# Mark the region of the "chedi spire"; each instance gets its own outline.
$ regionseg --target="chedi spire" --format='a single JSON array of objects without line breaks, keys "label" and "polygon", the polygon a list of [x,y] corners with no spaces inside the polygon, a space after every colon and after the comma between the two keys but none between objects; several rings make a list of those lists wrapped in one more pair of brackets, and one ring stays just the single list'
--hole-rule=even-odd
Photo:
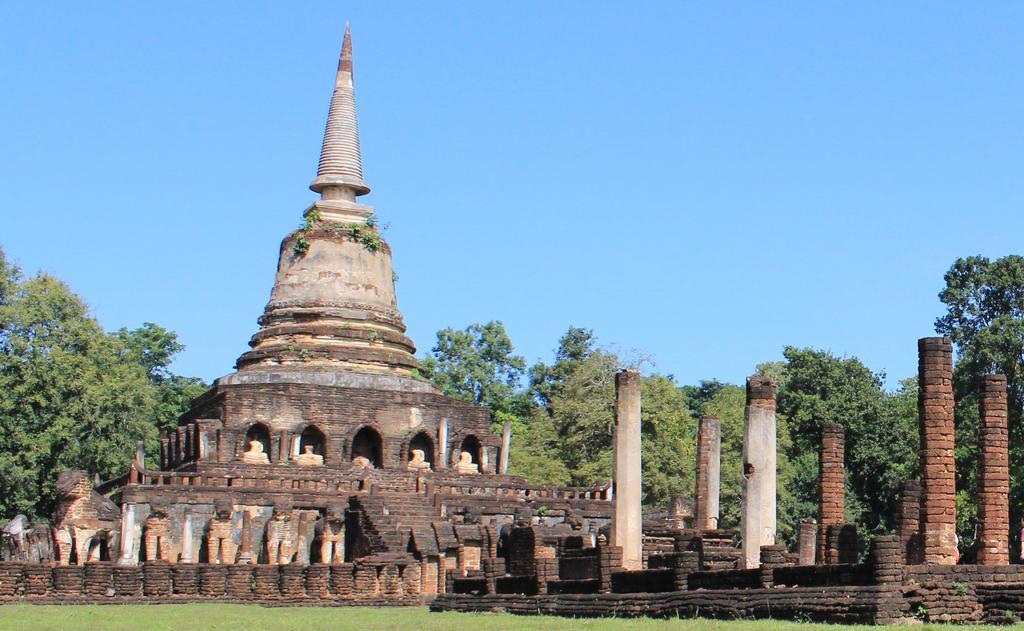
[{"label": "chedi spire", "polygon": [[363,179],[353,77],[353,60],[350,28],[347,23],[326,124],[316,178],[310,184],[311,190],[321,194],[321,199],[311,207],[317,209],[317,215],[328,221],[351,223],[364,222],[372,213],[372,208],[354,202],[356,197],[368,194],[371,190]]}]

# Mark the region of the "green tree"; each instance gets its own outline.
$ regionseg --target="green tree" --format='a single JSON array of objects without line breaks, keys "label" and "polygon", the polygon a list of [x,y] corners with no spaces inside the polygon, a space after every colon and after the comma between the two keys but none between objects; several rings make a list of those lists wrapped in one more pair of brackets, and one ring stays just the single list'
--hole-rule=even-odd
[{"label": "green tree", "polygon": [[1024,515],[1020,507],[1024,494],[1024,424],[1021,419],[1024,402],[1024,272],[1024,256],[1011,255],[994,260],[979,256],[957,259],[944,276],[945,286],[938,296],[948,311],[936,321],[936,332],[951,338],[957,351],[954,384],[956,399],[956,437],[958,533],[965,549],[974,542],[976,521],[978,401],[979,378],[988,373],[1006,374],[1008,385],[1008,408],[1010,437],[1011,523],[1017,523]]},{"label": "green tree", "polygon": [[[0,514],[11,515],[20,511],[35,519],[48,517],[53,507],[57,472],[79,468],[108,479],[123,474],[133,453],[135,441],[144,440],[155,450],[161,391],[150,382],[149,370],[119,336],[105,333],[80,299],[60,280],[43,273],[28,279],[0,253]],[[181,410],[162,410],[174,418]],[[160,361],[168,363],[173,352]]]},{"label": "green tree", "polygon": [[520,380],[525,371],[525,360],[520,356],[514,354],[514,348],[503,324],[497,320],[482,324],[473,324],[461,331],[447,328],[438,332],[436,345],[422,363],[426,376],[448,396],[487,407],[495,412],[502,411],[522,417],[529,414],[530,403],[527,397],[519,392]]},{"label": "green tree", "polygon": [[561,390],[567,380],[579,364],[594,353],[596,345],[596,338],[591,330],[573,326],[560,338],[553,365],[549,366],[541,362],[531,367],[529,371],[530,392],[544,408],[551,412],[551,401]]},{"label": "green tree", "polygon": [[130,331],[124,328],[120,329],[116,334],[128,359],[146,369],[149,382],[155,389],[157,399],[153,416],[159,430],[168,430],[174,428],[177,424],[178,417],[187,409],[190,402],[206,391],[208,385],[198,378],[176,375],[170,369],[170,365],[175,355],[184,350],[184,346],[177,341],[177,334],[148,321],[141,327]]},{"label": "green tree", "polygon": [[781,370],[774,368],[780,379],[778,411],[790,428],[791,447],[782,453],[793,468],[794,509],[800,514],[788,516],[794,526],[799,518],[816,515],[817,509],[818,479],[818,459],[821,423],[827,421],[841,423],[846,430],[847,496],[847,520],[858,525],[862,533],[889,532],[901,482],[916,473],[917,449],[916,408],[908,409],[907,396],[916,397],[916,386],[906,383],[897,395],[888,395],[883,388],[884,374],[873,372],[856,358],[839,358],[825,351],[806,348],[787,347],[784,351],[785,363]]}]

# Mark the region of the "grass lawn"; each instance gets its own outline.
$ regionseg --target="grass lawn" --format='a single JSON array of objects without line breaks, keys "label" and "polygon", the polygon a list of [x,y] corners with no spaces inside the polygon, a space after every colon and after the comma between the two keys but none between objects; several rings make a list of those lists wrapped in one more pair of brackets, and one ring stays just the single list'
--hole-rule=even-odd
[{"label": "grass lawn", "polygon": [[[169,605],[6,605],[0,606],[0,630],[134,630],[139,629],[238,630],[273,631],[277,630],[440,631],[569,630],[577,629],[601,631],[633,630],[648,631],[815,631],[829,629],[882,629],[891,627],[875,627],[809,624],[766,620],[729,622],[708,620],[592,619],[569,619],[554,617],[527,617],[502,614],[429,613],[425,608],[325,608],[299,607],[266,608],[254,605],[207,604]],[[950,630],[993,629],[998,627],[926,625],[911,628],[942,628]]]}]

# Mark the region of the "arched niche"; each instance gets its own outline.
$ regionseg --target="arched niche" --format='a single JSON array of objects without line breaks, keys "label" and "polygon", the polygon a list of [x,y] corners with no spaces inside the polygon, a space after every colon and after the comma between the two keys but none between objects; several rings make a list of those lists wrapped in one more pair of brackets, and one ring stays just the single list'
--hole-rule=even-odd
[{"label": "arched niche", "polygon": [[360,429],[353,438],[351,449],[351,459],[354,460],[359,457],[363,457],[369,460],[375,468],[381,468],[382,464],[382,439],[380,435],[374,428],[366,426]]},{"label": "arched niche", "polygon": [[409,443],[407,451],[407,460],[411,460],[413,456],[413,450],[418,449],[424,451],[424,460],[434,466],[435,462],[434,442],[431,436],[426,432],[419,432],[412,437]]},{"label": "arched niche", "polygon": [[261,423],[256,423],[247,430],[245,441],[242,447],[243,452],[248,450],[250,442],[255,440],[261,443],[263,447],[263,451],[269,459],[271,454],[271,441],[269,428]]},{"label": "arched niche", "polygon": [[296,455],[305,453],[305,446],[312,446],[312,453],[326,458],[326,447],[327,443],[325,434],[316,426],[310,425],[303,430],[300,436],[298,451]]},{"label": "arched niche", "polygon": [[[481,453],[481,444],[478,438],[474,435],[468,435],[461,441],[460,452],[467,452],[471,455],[471,459],[474,464],[480,465],[482,460]],[[458,455],[456,455],[456,462],[458,459]]]}]

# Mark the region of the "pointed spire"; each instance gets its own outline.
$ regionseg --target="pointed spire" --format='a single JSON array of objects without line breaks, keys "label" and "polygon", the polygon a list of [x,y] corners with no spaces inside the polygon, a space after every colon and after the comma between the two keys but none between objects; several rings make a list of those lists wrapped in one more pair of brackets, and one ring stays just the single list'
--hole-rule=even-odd
[{"label": "pointed spire", "polygon": [[350,28],[347,24],[326,126],[316,180],[309,187],[326,199],[330,198],[353,199],[370,191],[362,176],[360,149],[353,80],[353,61]]}]

